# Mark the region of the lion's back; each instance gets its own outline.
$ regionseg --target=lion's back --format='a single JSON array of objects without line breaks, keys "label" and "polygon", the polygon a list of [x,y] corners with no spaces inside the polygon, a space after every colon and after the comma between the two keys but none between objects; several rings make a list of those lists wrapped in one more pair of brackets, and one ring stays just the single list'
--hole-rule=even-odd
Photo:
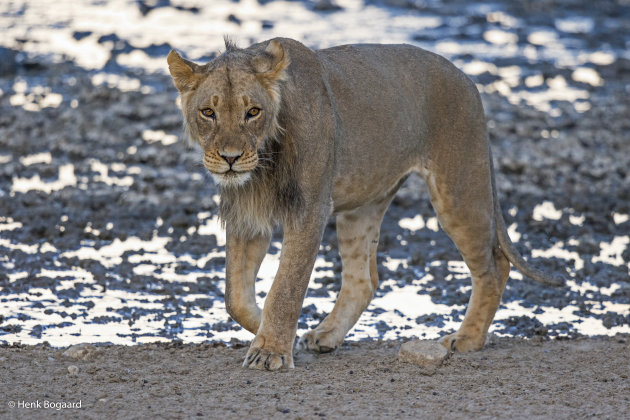
[{"label": "lion's back", "polygon": [[345,95],[351,92],[379,95],[381,103],[384,99],[382,95],[393,94],[397,102],[405,95],[412,96],[417,100],[419,95],[428,94],[434,85],[444,83],[467,90],[474,86],[465,75],[446,59],[436,54],[408,44],[352,44],[334,47],[317,51],[332,88],[335,93]]},{"label": "lion's back", "polygon": [[364,182],[377,185],[390,183],[388,172],[395,168],[407,168],[413,166],[444,140],[443,133],[448,131],[456,121],[469,131],[477,133],[466,140],[482,143],[484,139],[485,121],[479,95],[473,82],[450,62],[441,56],[411,45],[356,44],[340,46],[317,51],[332,98],[337,131],[336,152],[336,172],[338,177],[354,174]]},{"label": "lion's back", "polygon": [[[435,104],[445,101],[451,103],[459,103],[470,109],[480,104],[475,84],[448,60],[436,54],[408,44],[387,45],[383,44],[354,44],[334,47],[317,51],[324,73],[336,102],[340,107],[342,113],[346,107],[350,110],[362,110],[366,112],[378,111],[382,117],[389,118],[402,122],[399,117],[402,113],[427,122],[432,117],[426,114],[427,110],[436,110]],[[383,111],[389,115],[382,115]]]}]

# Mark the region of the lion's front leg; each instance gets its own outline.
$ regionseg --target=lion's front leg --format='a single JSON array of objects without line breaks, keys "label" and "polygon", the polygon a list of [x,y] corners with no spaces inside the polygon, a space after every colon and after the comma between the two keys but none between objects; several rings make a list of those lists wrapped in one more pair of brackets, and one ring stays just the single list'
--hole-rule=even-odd
[{"label": "lion's front leg", "polygon": [[281,368],[293,368],[293,346],[297,328],[297,323],[321,239],[327,215],[319,214],[312,218],[304,217],[311,220],[296,229],[285,229],[279,268],[265,302],[260,326],[244,361],[243,366],[257,369],[270,370],[277,370]]},{"label": "lion's front leg", "polygon": [[231,317],[243,327],[254,334],[258,331],[262,312],[256,303],[255,294],[255,282],[258,271],[270,244],[271,235],[262,235],[248,239],[243,239],[234,235],[228,226],[227,232],[226,269],[226,285],[225,298],[226,308]]}]

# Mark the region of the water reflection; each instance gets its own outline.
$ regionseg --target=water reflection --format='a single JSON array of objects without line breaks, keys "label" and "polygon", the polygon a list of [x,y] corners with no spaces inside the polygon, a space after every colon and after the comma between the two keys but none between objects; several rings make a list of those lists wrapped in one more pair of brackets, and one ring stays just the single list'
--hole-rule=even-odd
[{"label": "water reflection", "polygon": [[17,79],[13,85],[14,94],[9,97],[9,102],[12,106],[21,107],[28,111],[37,112],[44,108],[56,108],[63,102],[63,97],[61,94],[53,92],[50,87],[38,85],[33,86],[29,86],[25,80]]},{"label": "water reflection", "polygon": [[[38,272],[13,272],[8,283],[53,279],[50,288],[31,286],[22,292],[5,295],[0,302],[0,313],[6,314],[1,341],[31,344],[47,341],[52,345],[62,346],[82,342],[107,342],[122,344],[179,339],[189,342],[201,342],[210,338],[214,340],[247,339],[251,336],[229,320],[222,299],[225,273],[222,264],[208,269],[210,261],[217,259],[224,261],[224,234],[216,217],[200,213],[203,223],[200,234],[216,236],[220,248],[201,258],[174,254],[166,248],[171,238],[156,235],[147,241],[133,236],[123,240],[116,238],[110,244],[96,248],[88,244],[76,250],[60,253],[60,259],[76,260],[79,265],[71,268],[43,269]],[[416,271],[412,281],[402,284],[396,274],[409,268],[408,260],[386,257],[382,263],[389,275],[383,278],[377,295],[348,338],[352,340],[377,337],[388,339],[418,336],[437,339],[445,330],[454,330],[461,321],[466,305],[437,303],[431,290],[434,275]],[[604,320],[580,314],[578,305],[567,305],[561,308],[550,306],[532,306],[521,301],[508,299],[501,307],[491,330],[500,335],[514,333],[509,327],[514,319],[531,318],[545,325],[567,322],[573,326],[571,333],[594,335],[630,332],[630,325],[606,326]],[[335,275],[333,263],[321,256],[317,259],[309,293],[304,305],[306,309],[300,321],[299,334],[315,326],[323,315],[332,309],[337,291],[328,287]],[[117,284],[104,285],[96,281],[91,271],[81,268],[82,262],[96,261],[107,269],[127,262],[133,264],[133,273],[146,279],[146,283],[139,284],[122,277]],[[257,285],[259,305],[263,305],[279,263],[279,252],[268,254],[262,265]],[[615,265],[626,264],[619,255],[630,240],[626,237],[615,237],[611,243],[601,243],[601,254],[592,260]],[[575,262],[572,271],[580,270],[584,264],[576,252],[568,252],[560,241],[549,250],[534,250],[533,256],[556,257]],[[462,282],[458,293],[468,294],[470,290],[468,271],[462,261],[448,261],[448,281]],[[603,302],[585,299],[583,304],[593,305],[590,314],[630,313],[630,303]],[[610,296],[620,288],[617,284],[607,288],[569,280],[568,289],[577,294],[595,293]],[[57,252],[53,247],[16,245],[0,239],[0,245],[34,255],[44,252]],[[427,225],[417,216],[399,221],[402,228],[415,231],[427,229]],[[0,225],[2,231],[20,229],[23,224],[5,218]],[[212,279],[212,287],[199,294],[199,285]],[[177,292],[163,290],[163,282],[175,284]],[[520,275],[514,272],[512,282],[519,282]],[[177,269],[182,265],[193,267],[184,271]],[[431,261],[432,267],[443,265],[438,261]],[[553,205],[543,204],[538,209],[545,207],[553,209]],[[272,249],[280,247],[280,242],[274,242]]]},{"label": "water reflection", "polygon": [[49,194],[54,191],[58,191],[69,186],[77,186],[77,179],[75,175],[73,164],[69,163],[59,167],[57,178],[56,180],[42,180],[39,174],[36,174],[31,177],[14,177],[11,189],[11,194],[20,193],[25,193],[32,190],[37,190]]}]

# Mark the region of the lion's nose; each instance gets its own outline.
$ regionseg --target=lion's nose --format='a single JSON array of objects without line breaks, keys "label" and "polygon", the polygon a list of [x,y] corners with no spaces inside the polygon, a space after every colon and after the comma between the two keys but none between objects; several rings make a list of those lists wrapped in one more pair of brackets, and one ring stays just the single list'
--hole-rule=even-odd
[{"label": "lion's nose", "polygon": [[229,156],[231,155],[225,155],[221,154],[221,156],[230,166],[234,164],[234,162],[242,156],[243,155],[235,155]]}]

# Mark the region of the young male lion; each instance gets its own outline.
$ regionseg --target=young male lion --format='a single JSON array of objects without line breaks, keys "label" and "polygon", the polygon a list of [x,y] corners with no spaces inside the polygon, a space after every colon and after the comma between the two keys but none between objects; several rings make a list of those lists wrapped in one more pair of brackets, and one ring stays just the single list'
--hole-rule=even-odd
[{"label": "young male lion", "polygon": [[[295,40],[278,38],[241,49],[226,41],[226,52],[203,66],[185,60],[174,50],[168,56],[169,69],[180,95],[187,132],[204,150],[203,162],[221,191],[220,213],[227,230],[226,307],[232,318],[255,335],[243,366],[271,370],[293,367],[293,345],[300,311],[327,219],[336,214],[338,243],[343,265],[341,290],[332,312],[318,326],[299,341],[307,349],[326,353],[339,345],[369,303],[378,284],[376,256],[381,220],[398,188],[412,171],[425,179],[441,226],[455,243],[471,272],[473,287],[466,315],[458,332],[441,338],[441,343],[452,351],[472,351],[482,349],[512,265],[530,278],[546,284],[559,284],[530,267],[514,248],[508,236],[497,199],[484,113],[476,87],[464,74],[440,56],[409,45],[346,45],[314,52]],[[275,226],[281,225],[284,235],[279,267],[262,312],[255,302],[255,279]]]}]

